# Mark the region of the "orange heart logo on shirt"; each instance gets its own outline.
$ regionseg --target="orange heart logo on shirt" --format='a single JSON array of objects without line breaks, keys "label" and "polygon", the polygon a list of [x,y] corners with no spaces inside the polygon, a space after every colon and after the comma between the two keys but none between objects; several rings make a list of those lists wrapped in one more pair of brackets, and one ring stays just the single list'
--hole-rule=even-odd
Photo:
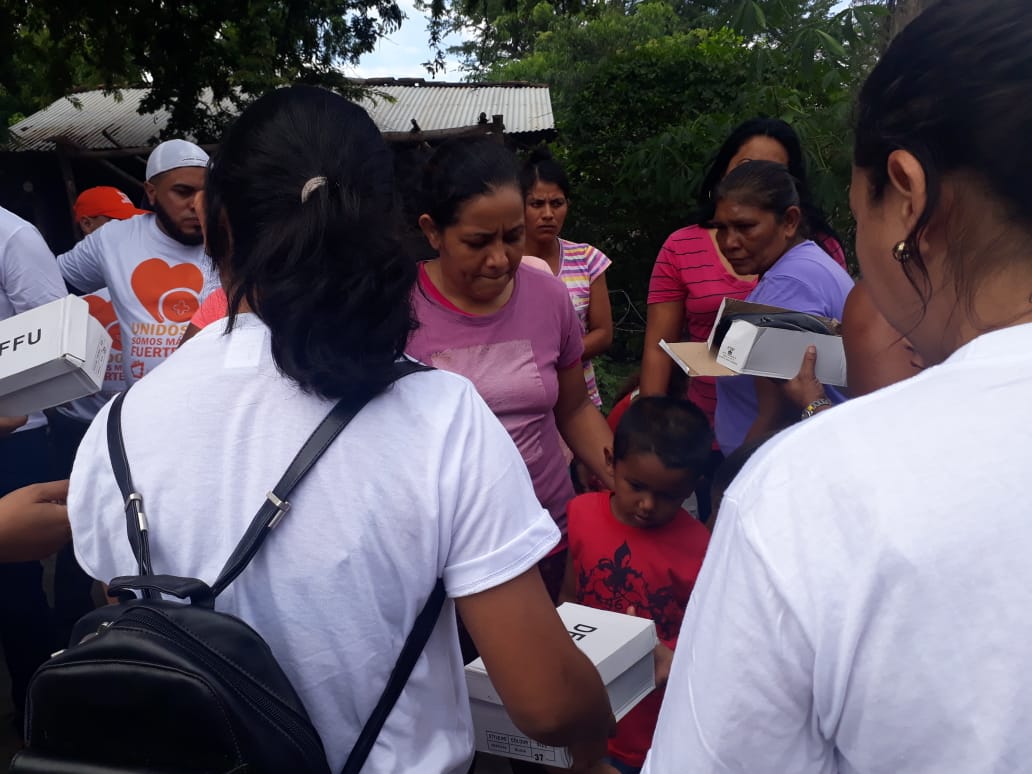
[{"label": "orange heart logo on shirt", "polygon": [[90,314],[102,324],[112,338],[112,350],[121,351],[122,347],[120,326],[112,303],[104,298],[94,295],[83,296],[89,307]]},{"label": "orange heart logo on shirt", "polygon": [[132,273],[131,286],[139,301],[157,322],[188,322],[199,307],[199,296],[204,284],[203,274],[197,266],[187,263],[171,266],[161,258],[150,258],[140,263]]}]

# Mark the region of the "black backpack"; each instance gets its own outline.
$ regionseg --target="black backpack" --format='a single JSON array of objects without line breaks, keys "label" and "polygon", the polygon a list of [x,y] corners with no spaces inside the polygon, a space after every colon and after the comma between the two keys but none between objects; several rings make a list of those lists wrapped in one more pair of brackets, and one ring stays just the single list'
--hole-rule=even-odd
[{"label": "black backpack", "polygon": [[[108,592],[121,601],[89,613],[78,622],[69,648],[54,655],[32,676],[26,706],[26,749],[13,758],[11,773],[99,774],[330,774],[323,745],[302,703],[265,641],[244,621],[213,609],[216,598],[245,568],[289,508],[288,496],[316,461],[360,409],[338,403],[312,434],[264,503],[212,586],[200,580],[152,573],[143,498],[132,486],[119,422],[124,393],[113,402],[108,421],[108,442],[114,472],[124,498],[129,539],[139,566],[139,575],[112,579]],[[349,756],[343,773],[359,773],[434,627],[446,597],[442,581],[438,580],[404,645],[384,691]],[[398,364],[397,378],[427,367],[405,361]],[[188,600],[189,604],[162,599],[157,592]]]}]

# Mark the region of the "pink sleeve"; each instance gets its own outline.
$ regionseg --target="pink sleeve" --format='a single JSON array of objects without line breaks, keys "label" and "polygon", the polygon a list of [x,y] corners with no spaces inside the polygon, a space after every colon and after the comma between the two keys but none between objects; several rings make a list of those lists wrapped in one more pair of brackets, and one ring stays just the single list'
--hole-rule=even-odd
[{"label": "pink sleeve", "polygon": [[589,250],[585,262],[586,268],[589,278],[589,282],[592,282],[605,272],[610,266],[612,262],[606,255],[596,248],[589,246]]},{"label": "pink sleeve", "polygon": [[669,247],[666,241],[661,248],[655,262],[649,284],[647,304],[652,304],[676,301],[682,303],[686,295],[677,263],[679,257]]},{"label": "pink sleeve", "polygon": [[522,258],[521,263],[533,268],[544,272],[552,276],[552,270],[546,261],[536,256],[524,255]]},{"label": "pink sleeve", "polygon": [[191,319],[190,323],[200,329],[210,324],[226,317],[228,313],[228,299],[223,289],[219,288],[209,294],[200,307]]}]

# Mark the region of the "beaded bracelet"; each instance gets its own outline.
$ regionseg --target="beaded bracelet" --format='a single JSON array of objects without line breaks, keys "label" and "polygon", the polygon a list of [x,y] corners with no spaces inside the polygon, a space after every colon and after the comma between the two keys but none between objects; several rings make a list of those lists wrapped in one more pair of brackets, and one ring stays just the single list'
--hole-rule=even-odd
[{"label": "beaded bracelet", "polygon": [[804,420],[813,416],[821,408],[832,405],[832,401],[826,397],[822,397],[810,403],[802,412],[801,419]]}]

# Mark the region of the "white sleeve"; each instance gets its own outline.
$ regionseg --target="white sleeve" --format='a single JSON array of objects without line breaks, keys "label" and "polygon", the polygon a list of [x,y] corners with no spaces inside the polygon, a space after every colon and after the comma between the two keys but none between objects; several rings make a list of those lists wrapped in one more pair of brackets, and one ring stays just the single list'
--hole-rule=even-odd
[{"label": "white sleeve", "polygon": [[107,420],[111,401],[98,412],[80,443],[71,474],[67,504],[73,539],[74,552],[79,565],[87,575],[107,584],[113,577],[136,574],[138,570],[126,532],[124,511],[121,506],[122,498],[112,471],[106,437]]},{"label": "white sleeve", "polygon": [[51,251],[37,230],[29,225],[16,230],[7,241],[0,264],[0,289],[9,300],[16,314],[65,297],[68,293]]},{"label": "white sleeve", "polygon": [[77,290],[87,293],[95,291],[108,285],[104,270],[104,247],[99,229],[81,240],[70,250],[58,256],[57,261],[61,273],[66,281]]},{"label": "white sleeve", "polygon": [[509,435],[472,386],[468,383],[442,448],[438,496],[442,513],[440,543],[444,550],[443,578],[449,597],[464,597],[495,587],[525,572],[546,556],[559,541],[560,533],[549,513],[538,502],[525,464]]},{"label": "white sleeve", "polygon": [[643,771],[652,774],[681,771],[703,774],[711,772],[791,772],[795,774],[829,774],[836,771],[833,748],[819,733],[813,709],[814,650],[797,619],[774,584],[770,572],[743,525],[740,512],[754,512],[753,508],[740,510],[739,503],[725,495],[716,531],[685,615],[651,751]]}]

